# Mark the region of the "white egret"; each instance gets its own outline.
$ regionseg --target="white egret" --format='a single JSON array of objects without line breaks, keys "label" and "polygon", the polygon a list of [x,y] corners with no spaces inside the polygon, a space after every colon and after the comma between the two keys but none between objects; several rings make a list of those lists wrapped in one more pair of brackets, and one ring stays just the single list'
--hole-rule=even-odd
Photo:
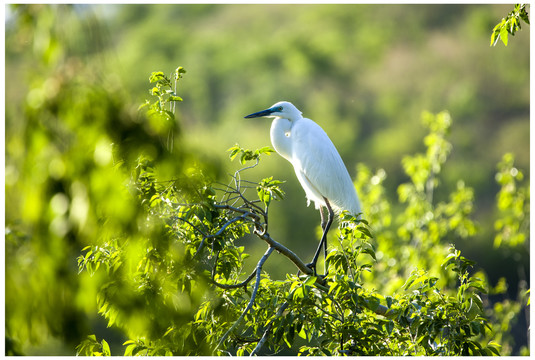
[{"label": "white egret", "polygon": [[[339,154],[331,140],[322,128],[312,120],[303,117],[301,112],[290,102],[283,101],[275,104],[270,108],[245,116],[245,118],[268,117],[274,117],[271,127],[270,134],[272,143],[276,151],[293,165],[297,177],[306,194],[308,200],[307,205],[313,200],[316,208],[320,211],[323,234],[312,262],[309,266],[316,272],[316,264],[320,252],[323,245],[325,259],[327,255],[327,234],[334,218],[334,210],[338,213],[346,210],[355,216],[359,216],[361,208],[359,199],[348,172]],[[323,208],[327,209],[328,216],[325,220]]]}]

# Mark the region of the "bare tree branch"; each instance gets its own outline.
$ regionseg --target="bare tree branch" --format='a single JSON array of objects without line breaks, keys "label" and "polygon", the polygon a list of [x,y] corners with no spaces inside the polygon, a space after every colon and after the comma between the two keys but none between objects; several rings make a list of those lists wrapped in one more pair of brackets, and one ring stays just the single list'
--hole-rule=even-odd
[{"label": "bare tree branch", "polygon": [[273,239],[271,237],[265,230],[261,228],[255,227],[254,234],[261,238],[261,239],[265,241],[272,247],[280,253],[285,256],[289,259],[296,265],[299,270],[308,275],[313,275],[313,270],[306,266],[306,265],[294,252],[284,246]]},{"label": "bare tree branch", "polygon": [[232,289],[236,288],[245,287],[252,279],[256,274],[257,273],[257,269],[255,267],[255,270],[243,281],[237,284],[223,284],[219,283],[212,278],[211,281],[213,284],[221,288],[226,289]]}]

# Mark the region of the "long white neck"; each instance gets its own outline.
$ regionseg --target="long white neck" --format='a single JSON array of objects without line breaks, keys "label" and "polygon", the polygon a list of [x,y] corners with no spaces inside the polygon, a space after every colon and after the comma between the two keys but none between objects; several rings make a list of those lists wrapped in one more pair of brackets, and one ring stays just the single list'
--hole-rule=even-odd
[{"label": "long white neck", "polygon": [[291,161],[292,153],[292,128],[294,124],[297,120],[292,121],[285,118],[278,117],[273,120],[270,131],[270,135],[272,144],[277,152],[283,157],[289,161]]}]

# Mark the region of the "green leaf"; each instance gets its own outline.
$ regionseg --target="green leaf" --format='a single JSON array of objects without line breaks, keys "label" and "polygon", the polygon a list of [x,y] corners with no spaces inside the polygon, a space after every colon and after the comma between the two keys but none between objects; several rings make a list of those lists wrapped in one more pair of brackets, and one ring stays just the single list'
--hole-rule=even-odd
[{"label": "green leaf", "polygon": [[490,46],[495,46],[498,39],[496,39],[497,33],[496,31],[493,31],[491,35],[490,44]]},{"label": "green leaf", "polygon": [[500,35],[501,39],[505,46],[509,45],[508,44],[508,31],[506,27],[504,25],[500,30]]},{"label": "green leaf", "polygon": [[299,331],[298,334],[298,336],[305,340],[309,341],[309,334],[306,332],[305,327],[306,326],[302,326]]},{"label": "green leaf", "polygon": [[177,80],[182,77],[183,76],[181,75],[186,73],[186,70],[181,66],[179,67],[175,70],[175,79]]},{"label": "green leaf", "polygon": [[363,247],[362,249],[362,253],[370,255],[375,261],[377,261],[375,252],[373,248],[371,247]]},{"label": "green leaf", "polygon": [[237,143],[236,145],[235,145],[227,150],[228,151],[230,152],[229,156],[231,160],[231,161],[240,153],[241,149]]},{"label": "green leaf", "polygon": [[377,310],[380,304],[380,300],[377,298],[373,296],[371,296],[365,299],[366,303],[370,310],[375,311]]},{"label": "green leaf", "polygon": [[530,24],[528,14],[526,10],[525,9],[525,5],[523,5],[523,7],[521,11],[520,12],[520,18],[529,25]]},{"label": "green leaf", "polygon": [[417,273],[413,272],[407,279],[405,283],[402,287],[404,290],[408,290],[414,282],[418,276]]},{"label": "green leaf", "polygon": [[275,151],[271,148],[272,147],[267,146],[256,150],[255,153],[259,155],[260,154],[265,154],[269,155]]},{"label": "green leaf", "polygon": [[394,327],[394,323],[393,321],[389,321],[384,324],[385,328],[386,332],[387,330],[388,335],[392,335],[392,334]]},{"label": "green leaf", "polygon": [[157,72],[152,72],[151,76],[149,78],[150,83],[153,83],[159,81],[166,78],[163,72],[159,71]]},{"label": "green leaf", "polygon": [[240,162],[243,166],[246,162],[246,161],[250,160],[250,154],[249,156],[246,150],[244,153],[243,151],[240,157]]},{"label": "green leaf", "polygon": [[104,339],[101,341],[103,353],[104,356],[111,356],[111,353],[110,348],[107,342]]},{"label": "green leaf", "polygon": [[495,354],[495,355],[500,356],[500,351],[502,346],[499,344],[493,341],[491,341],[487,344],[487,348]]},{"label": "green leaf", "polygon": [[358,230],[362,233],[366,235],[368,238],[372,238],[373,237],[368,228],[367,228],[363,226],[358,226]]}]

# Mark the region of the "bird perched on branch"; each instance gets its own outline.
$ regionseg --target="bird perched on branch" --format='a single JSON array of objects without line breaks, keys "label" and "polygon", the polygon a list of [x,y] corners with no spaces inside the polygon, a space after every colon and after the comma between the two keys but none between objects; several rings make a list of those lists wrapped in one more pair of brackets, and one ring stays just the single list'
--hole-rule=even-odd
[{"label": "bird perched on branch", "polygon": [[[327,255],[327,244],[326,237],[334,218],[334,212],[340,213],[345,210],[357,217],[362,212],[359,199],[348,172],[339,154],[331,140],[322,128],[312,120],[303,117],[301,112],[290,102],[283,101],[275,104],[267,109],[245,116],[245,118],[268,117],[274,117],[271,127],[270,134],[272,143],[276,151],[293,165],[297,177],[306,194],[309,204],[311,200],[315,203],[315,207],[320,211],[323,234],[320,242],[312,261],[309,265],[316,274],[316,264],[322,247],[323,247],[325,259]],[[324,214],[323,207],[327,209],[327,220]]]}]

